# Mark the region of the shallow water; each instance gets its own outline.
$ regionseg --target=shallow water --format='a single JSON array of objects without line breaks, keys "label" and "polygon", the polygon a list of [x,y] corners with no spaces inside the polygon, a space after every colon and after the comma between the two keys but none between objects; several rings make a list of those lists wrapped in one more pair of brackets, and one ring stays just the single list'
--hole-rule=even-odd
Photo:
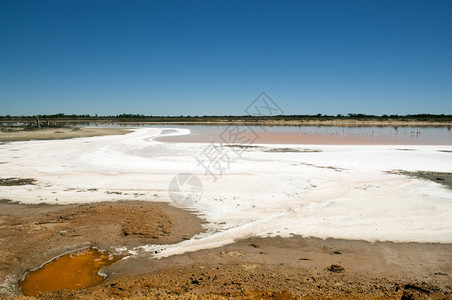
[{"label": "shallow water", "polygon": [[[347,127],[325,126],[237,126],[233,125],[229,126],[223,125],[219,126],[209,125],[191,125],[175,126],[171,125],[171,127],[178,128],[185,128],[190,129],[190,135],[186,136],[173,136],[160,138],[159,141],[174,142],[204,142],[208,143],[213,142],[223,142],[228,143],[228,140],[221,140],[221,136],[230,132],[241,132],[244,137],[253,140],[253,143],[272,144],[317,144],[384,145],[452,145],[452,131],[450,127]],[[156,125],[148,127],[166,128],[170,125]]]},{"label": "shallow water", "polygon": [[110,265],[123,257],[121,256],[115,256],[106,251],[101,251],[94,248],[88,248],[71,253],[62,256],[55,259],[36,270],[30,271],[19,285],[24,295],[31,296],[35,296],[45,292],[56,291],[63,289],[78,289],[92,286],[104,280],[105,276],[99,275],[99,270],[103,267]]}]

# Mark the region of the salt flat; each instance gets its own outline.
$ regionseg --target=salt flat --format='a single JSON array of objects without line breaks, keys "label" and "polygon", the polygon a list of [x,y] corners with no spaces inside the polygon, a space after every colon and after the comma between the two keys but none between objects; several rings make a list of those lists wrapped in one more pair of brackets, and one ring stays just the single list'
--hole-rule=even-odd
[{"label": "salt flat", "polygon": [[[158,251],[158,257],[220,246],[249,236],[288,236],[295,235],[376,241],[452,243],[452,191],[435,182],[388,173],[393,170],[451,172],[452,166],[451,153],[437,150],[452,151],[452,146],[338,145],[259,145],[249,148],[221,146],[231,159],[229,166],[215,182],[196,161],[209,144],[185,143],[161,143],[152,139],[164,135],[189,134],[189,129],[140,128],[127,135],[84,138],[65,140],[13,142],[0,145],[0,177],[35,178],[36,185],[0,186],[0,198],[29,203],[45,202],[55,204],[78,203],[128,199],[171,202],[168,192],[169,183],[179,173],[193,173],[200,178],[203,188],[202,197],[186,208],[196,210],[206,221],[206,232],[178,244],[163,246],[144,246],[130,251]],[[268,152],[276,148],[290,152]],[[240,158],[234,151],[244,150]]]}]

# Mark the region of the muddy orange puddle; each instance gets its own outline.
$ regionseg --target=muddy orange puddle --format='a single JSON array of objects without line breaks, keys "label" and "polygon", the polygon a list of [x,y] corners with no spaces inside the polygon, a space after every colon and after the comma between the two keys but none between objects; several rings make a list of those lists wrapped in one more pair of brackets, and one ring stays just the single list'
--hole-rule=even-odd
[{"label": "muddy orange puddle", "polygon": [[39,269],[29,272],[23,281],[19,284],[25,296],[33,296],[50,291],[55,291],[63,289],[78,289],[95,285],[106,278],[97,274],[101,268],[110,265],[124,256],[115,256],[106,251],[101,251],[94,248],[88,248],[61,256],[46,264]]}]

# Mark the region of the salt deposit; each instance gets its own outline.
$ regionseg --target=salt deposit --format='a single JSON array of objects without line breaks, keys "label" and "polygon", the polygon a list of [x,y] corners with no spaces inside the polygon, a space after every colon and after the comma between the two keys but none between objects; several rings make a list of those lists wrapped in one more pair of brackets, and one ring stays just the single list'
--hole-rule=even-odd
[{"label": "salt deposit", "polygon": [[[259,147],[222,147],[231,160],[229,166],[215,181],[196,160],[209,144],[156,142],[152,139],[163,135],[189,134],[189,129],[140,128],[127,135],[84,138],[64,140],[15,142],[0,145],[0,177],[35,178],[36,185],[0,186],[0,198],[29,203],[81,203],[112,200],[141,200],[170,202],[168,187],[171,180],[179,173],[192,173],[199,177],[203,186],[202,197],[190,204],[207,222],[207,231],[187,241],[173,245],[140,247],[139,250],[159,252],[158,257],[220,246],[248,236],[288,236],[292,235],[403,242],[410,241],[452,243],[452,191],[435,182],[389,173],[394,170],[452,172],[452,153],[437,150],[452,151],[452,146],[347,145],[253,145]],[[275,149],[288,148],[281,152],[270,152]],[[243,151],[240,158],[234,151]]]}]

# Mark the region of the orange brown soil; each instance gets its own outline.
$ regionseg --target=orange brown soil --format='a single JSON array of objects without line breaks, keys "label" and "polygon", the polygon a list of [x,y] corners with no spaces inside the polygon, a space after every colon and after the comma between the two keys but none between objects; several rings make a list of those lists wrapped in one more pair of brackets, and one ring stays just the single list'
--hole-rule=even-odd
[{"label": "orange brown soil", "polygon": [[[452,244],[391,243],[385,242],[370,243],[362,241],[295,237],[249,238],[219,248],[203,250],[159,259],[152,258],[152,253],[144,253],[119,261],[101,270],[110,277],[93,287],[79,290],[65,290],[44,295],[44,299],[101,299],[122,298],[145,299],[327,299],[452,299]],[[1,257],[7,257],[0,263],[0,286],[6,275],[18,279],[26,269],[38,266],[50,258],[89,243],[108,250],[113,246],[167,243],[178,242],[201,230],[201,223],[194,215],[163,204],[155,204],[143,202],[126,202],[63,206],[38,205],[34,206],[0,203]],[[20,298],[17,291],[7,291],[3,289],[3,297]]]},{"label": "orange brown soil", "polygon": [[3,283],[3,292],[18,293],[17,282],[27,270],[36,268],[55,257],[85,247],[92,246],[107,250],[114,253],[116,247],[132,247],[145,244],[162,244],[179,242],[190,237],[201,231],[201,220],[191,213],[175,208],[163,203],[154,203],[138,201],[103,202],[94,204],[72,205],[49,205],[45,204],[29,205],[18,204],[2,200],[0,204],[0,297]]}]

